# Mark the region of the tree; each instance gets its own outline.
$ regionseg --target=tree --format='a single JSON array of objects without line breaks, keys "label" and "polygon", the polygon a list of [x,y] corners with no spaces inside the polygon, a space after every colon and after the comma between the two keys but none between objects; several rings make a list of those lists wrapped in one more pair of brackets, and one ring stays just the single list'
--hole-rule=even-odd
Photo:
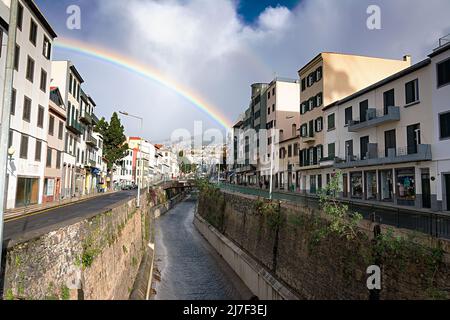
[{"label": "tree", "polygon": [[96,126],[95,130],[103,136],[104,141],[104,145],[103,149],[104,155],[108,163],[108,168],[109,170],[113,168],[114,164],[116,164],[125,157],[129,147],[126,141],[126,137],[124,133],[124,126],[122,125],[117,113],[113,113],[109,124],[103,117]]}]

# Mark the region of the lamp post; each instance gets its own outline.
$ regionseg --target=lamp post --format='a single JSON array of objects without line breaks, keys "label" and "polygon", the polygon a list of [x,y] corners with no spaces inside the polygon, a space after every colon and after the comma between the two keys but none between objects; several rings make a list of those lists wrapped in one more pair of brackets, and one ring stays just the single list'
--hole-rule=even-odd
[{"label": "lamp post", "polygon": [[138,184],[137,206],[138,208],[140,207],[141,189],[142,181],[144,176],[143,172],[144,170],[142,152],[142,146],[143,122],[143,118],[138,116],[132,115],[127,112],[119,111],[120,114],[140,120],[140,133],[141,135],[139,145],[139,149],[141,170],[140,171],[142,179],[139,180],[142,180]]}]

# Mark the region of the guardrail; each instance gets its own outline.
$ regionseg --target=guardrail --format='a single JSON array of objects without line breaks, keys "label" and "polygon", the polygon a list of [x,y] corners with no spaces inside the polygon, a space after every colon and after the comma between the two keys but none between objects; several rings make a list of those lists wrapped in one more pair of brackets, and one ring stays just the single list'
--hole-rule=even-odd
[{"label": "guardrail", "polygon": [[[342,199],[341,202],[347,204],[351,212],[358,212],[367,220],[371,220],[386,225],[421,232],[439,238],[450,239],[450,215],[433,212],[420,211],[413,208],[392,207],[376,203],[364,203],[357,201]],[[287,201],[313,208],[320,209],[320,202],[318,197],[298,193],[275,191],[272,194],[272,200]],[[269,191],[265,189],[261,189],[221,183],[219,187],[224,190],[265,198],[269,198]]]}]

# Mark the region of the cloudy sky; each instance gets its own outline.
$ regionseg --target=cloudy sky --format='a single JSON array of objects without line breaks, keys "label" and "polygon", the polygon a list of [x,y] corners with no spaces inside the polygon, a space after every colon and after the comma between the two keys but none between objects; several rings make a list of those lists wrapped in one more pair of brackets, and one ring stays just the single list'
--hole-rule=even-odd
[{"label": "cloudy sky", "polygon": [[[166,76],[182,84],[212,106],[219,109],[232,123],[249,103],[250,85],[255,82],[270,82],[274,75],[295,78],[299,69],[320,51],[331,51],[401,59],[404,54],[412,54],[414,63],[424,58],[437,44],[439,37],[450,33],[450,0],[289,0],[279,1],[257,0],[35,0],[61,37],[81,40],[93,45],[98,45],[128,56],[137,61],[151,66]],[[206,130],[220,125],[173,90],[121,68],[93,58],[57,48],[53,59],[68,59],[74,62],[86,80],[85,91],[92,95],[98,104],[97,115],[109,117],[113,111],[122,109],[145,117],[145,137],[156,142],[169,138],[173,130],[184,127],[192,132],[195,120],[202,120]],[[81,30],[69,30],[66,26],[68,5],[78,5],[81,10]],[[381,8],[381,30],[369,30],[366,26],[368,6],[374,4]],[[132,120],[124,120],[129,135],[139,135],[138,125]]]}]

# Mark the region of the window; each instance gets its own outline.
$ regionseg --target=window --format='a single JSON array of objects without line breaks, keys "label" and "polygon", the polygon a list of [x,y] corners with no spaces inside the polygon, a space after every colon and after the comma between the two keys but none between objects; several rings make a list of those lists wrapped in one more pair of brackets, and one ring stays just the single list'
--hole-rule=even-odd
[{"label": "window", "polygon": [[59,125],[58,138],[59,140],[63,140],[64,124],[62,121],[59,121]]},{"label": "window", "polygon": [[268,99],[272,98],[271,97],[271,92],[269,90],[268,95]]},{"label": "window", "polygon": [[12,147],[13,146],[13,142],[14,132],[11,130],[9,130],[8,143],[8,148]]},{"label": "window", "polygon": [[345,109],[345,124],[346,126],[350,125],[353,120],[353,114],[352,107],[349,107]]},{"label": "window", "polygon": [[3,31],[4,30],[0,29],[0,58],[2,54],[3,40]]},{"label": "window", "polygon": [[329,115],[328,116],[328,121],[327,119],[328,126],[328,130],[330,131],[335,129],[335,115],[334,113]]},{"label": "window", "polygon": [[56,166],[57,169],[60,169],[61,167],[62,154],[61,151],[57,151],[57,155]]},{"label": "window", "polygon": [[69,79],[69,92],[72,93],[73,78],[72,74],[70,74]]},{"label": "window", "polygon": [[416,154],[418,151],[418,147],[421,143],[421,133],[420,124],[416,124],[408,126],[407,127],[407,148],[408,154]]},{"label": "window", "polygon": [[272,112],[275,112],[275,109],[276,107],[274,103],[272,106]]},{"label": "window", "polygon": [[303,137],[307,137],[307,124],[305,124],[301,126],[301,136]]},{"label": "window", "polygon": [[27,159],[28,155],[28,140],[29,140],[28,136],[22,135],[21,137],[20,154],[20,158],[23,159]]},{"label": "window", "polygon": [[48,132],[50,136],[53,136],[54,134],[54,124],[55,120],[54,116],[50,115],[49,120],[49,132]]},{"label": "window", "polygon": [[23,22],[23,14],[24,10],[23,6],[19,3],[18,3],[17,20],[17,26],[19,30],[22,30]]},{"label": "window", "polygon": [[316,77],[315,75],[316,81],[320,81],[322,78],[322,69],[323,71],[322,67],[319,67],[316,72]]},{"label": "window", "polygon": [[366,101],[362,101],[359,106],[360,112],[360,122],[364,122],[368,120],[367,114],[368,110],[368,100],[364,100]]},{"label": "window", "polygon": [[419,84],[418,79],[413,80],[405,84],[405,88],[406,102],[407,105],[418,101],[419,99]]},{"label": "window", "polygon": [[449,139],[450,137],[450,112],[446,112],[448,113],[441,114],[439,115],[440,135],[440,139]]},{"label": "window", "polygon": [[298,156],[299,154],[298,143],[295,143],[293,147],[294,152],[294,156]]},{"label": "window", "polygon": [[44,120],[44,107],[40,106],[38,108],[38,116],[37,125],[39,128],[43,128]]},{"label": "window", "polygon": [[289,145],[288,148],[288,157],[291,158],[293,153],[292,152],[292,145]]},{"label": "window", "polygon": [[301,90],[302,92],[306,90],[306,78],[303,78],[301,82]]},{"label": "window", "polygon": [[47,82],[47,72],[45,70],[41,69],[41,70],[40,87],[41,91],[46,92]]},{"label": "window", "polygon": [[394,106],[395,106],[395,90],[393,89],[383,93],[384,105],[384,114],[387,115],[388,113],[388,108]]},{"label": "window", "polygon": [[346,159],[349,160],[353,158],[353,140],[349,140],[345,142],[346,155]]},{"label": "window", "polygon": [[16,89],[14,89],[12,90],[11,107],[11,115],[15,115],[16,103],[16,97],[17,93]]},{"label": "window", "polygon": [[324,94],[320,93],[316,96],[316,107],[318,107],[322,106],[323,102],[323,95]]},{"label": "window", "polygon": [[50,60],[51,56],[51,44],[49,39],[45,36],[44,35],[43,48],[43,56],[48,60]]},{"label": "window", "polygon": [[273,88],[272,91],[272,95],[275,96],[276,94],[276,88]]},{"label": "window", "polygon": [[292,126],[292,137],[296,137],[297,135],[297,126],[298,125],[294,124]]},{"label": "window", "polygon": [[24,100],[23,113],[23,120],[29,122],[31,121],[31,104],[32,104],[31,100],[27,97],[25,96]]},{"label": "window", "polygon": [[316,100],[315,98],[311,98],[309,101],[309,110],[313,110],[314,109],[316,105],[314,104],[316,104]]},{"label": "window", "polygon": [[396,130],[394,129],[395,130],[386,131],[385,134],[385,156],[388,157],[389,155],[389,150],[394,150],[394,154],[396,151]]},{"label": "window", "polygon": [[37,24],[31,18],[30,29],[30,34],[29,39],[31,43],[35,46],[36,46],[37,38]]},{"label": "window", "polygon": [[270,115],[271,111],[270,106],[268,109],[268,115]]},{"label": "window", "polygon": [[301,114],[305,114],[307,111],[307,103],[305,102],[304,101],[301,105],[300,112]]},{"label": "window", "polygon": [[321,132],[323,129],[323,118],[321,117],[317,119],[316,118],[315,128],[316,132]]},{"label": "window", "polygon": [[51,168],[52,166],[52,150],[49,146],[47,149],[46,168],[47,166],[47,168]]},{"label": "window", "polygon": [[335,143],[330,143],[332,144],[328,144],[328,158],[330,159],[334,159],[335,157]]},{"label": "window", "polygon": [[35,155],[35,161],[40,162],[41,160],[42,144],[42,142],[37,140],[36,142]]},{"label": "window", "polygon": [[20,55],[20,46],[16,45],[14,56],[14,69],[17,71],[19,71]]},{"label": "window", "polygon": [[369,144],[369,136],[365,136],[360,138],[360,152],[361,160],[364,160],[368,158]]},{"label": "window", "polygon": [[33,83],[34,80],[34,75],[35,61],[29,56],[28,55],[27,64],[26,79]]},{"label": "window", "polygon": [[317,149],[317,157],[318,161],[321,161],[323,157],[323,147],[322,145],[318,145],[316,151]]},{"label": "window", "polygon": [[438,80],[437,78],[438,86],[439,87],[443,86],[449,84],[450,84],[450,59],[448,59],[445,61],[437,64],[437,72]]}]

